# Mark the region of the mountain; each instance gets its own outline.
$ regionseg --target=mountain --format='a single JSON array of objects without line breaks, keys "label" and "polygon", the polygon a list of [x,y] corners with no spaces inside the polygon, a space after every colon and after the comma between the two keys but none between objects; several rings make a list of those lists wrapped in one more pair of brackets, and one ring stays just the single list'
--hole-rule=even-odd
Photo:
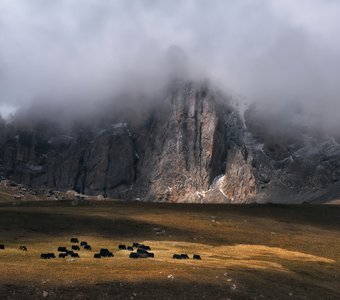
[{"label": "mountain", "polygon": [[129,200],[212,203],[279,202],[285,203],[322,202],[340,197],[340,145],[336,139],[313,131],[301,124],[263,119],[255,107],[249,106],[245,112],[227,97],[204,83],[188,83],[181,82],[171,86],[165,95],[140,115],[127,111],[104,118],[100,122],[75,124],[71,129],[66,129],[47,118],[29,123],[13,120],[10,124],[1,123],[0,144],[0,176],[26,185],[34,189],[74,190],[80,193],[91,195],[101,195]]}]

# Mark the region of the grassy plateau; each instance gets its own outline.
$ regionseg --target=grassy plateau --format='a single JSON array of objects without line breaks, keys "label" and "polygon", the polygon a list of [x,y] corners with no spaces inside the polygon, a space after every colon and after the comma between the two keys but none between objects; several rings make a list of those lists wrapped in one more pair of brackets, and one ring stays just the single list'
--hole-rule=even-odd
[{"label": "grassy plateau", "polygon": [[[75,206],[69,201],[28,201],[13,206],[12,202],[0,202],[0,244],[5,244],[6,250],[0,250],[0,299],[340,299],[340,207],[335,205],[299,205],[295,206],[275,205],[207,205],[134,203],[86,201]],[[40,253],[56,252],[58,246],[71,246],[70,237],[86,241],[92,246],[92,251],[79,250],[80,259],[63,259],[41,260]],[[128,251],[118,249],[119,244],[131,245],[133,241],[151,245],[155,258],[130,260]],[[203,260],[172,260],[173,253],[199,254]],[[113,258],[94,259],[93,255],[101,248],[107,248],[115,254]],[[25,252],[19,250],[20,245],[25,245],[29,250]]]}]

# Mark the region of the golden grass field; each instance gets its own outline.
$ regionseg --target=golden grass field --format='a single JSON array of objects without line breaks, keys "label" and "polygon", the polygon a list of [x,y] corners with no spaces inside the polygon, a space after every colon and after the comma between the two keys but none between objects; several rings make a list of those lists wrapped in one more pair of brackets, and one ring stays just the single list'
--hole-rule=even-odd
[{"label": "golden grass field", "polygon": [[[105,202],[90,201],[74,207],[69,201],[47,202],[22,202],[19,207],[3,201],[0,207],[0,244],[5,244],[6,250],[0,250],[0,299],[340,299],[340,207],[328,205],[307,205],[295,206],[273,205],[206,205]],[[74,236],[90,243],[94,251],[79,250],[80,259],[68,259],[40,260],[40,252],[55,252],[58,246],[71,246],[69,239]],[[150,245],[156,258],[132,260],[128,258],[129,251],[118,251],[118,244],[130,244],[140,242]],[[116,254],[114,258],[95,260],[92,255],[102,247],[108,248]],[[202,261],[172,259],[173,253],[201,254]],[[19,251],[20,244],[27,246],[28,252]]]}]

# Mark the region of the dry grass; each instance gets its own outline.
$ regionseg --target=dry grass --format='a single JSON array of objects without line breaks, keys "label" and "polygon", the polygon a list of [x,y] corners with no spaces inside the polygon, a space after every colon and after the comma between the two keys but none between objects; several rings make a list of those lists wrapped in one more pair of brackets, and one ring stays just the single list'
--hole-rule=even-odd
[{"label": "dry grass", "polygon": [[[192,299],[335,299],[340,297],[339,287],[340,267],[340,207],[333,206],[258,206],[184,205],[92,202],[85,206],[73,207],[68,203],[28,202],[19,207],[4,206],[0,208],[0,242],[7,246],[5,251],[0,250],[0,299],[46,298],[57,299],[94,299],[135,299]],[[81,259],[58,259],[46,261],[40,259],[40,253],[55,251],[58,246],[70,246],[69,239],[73,236],[88,241],[93,248],[93,252],[79,251]],[[149,244],[156,255],[155,259],[134,260],[128,259],[128,251],[117,251],[119,243],[130,244],[135,241]],[[111,249],[116,254],[113,259],[93,260],[93,253],[103,247]],[[203,261],[178,261],[171,258],[174,253],[200,254]],[[20,245],[26,245],[29,251],[25,253],[18,250]]]}]

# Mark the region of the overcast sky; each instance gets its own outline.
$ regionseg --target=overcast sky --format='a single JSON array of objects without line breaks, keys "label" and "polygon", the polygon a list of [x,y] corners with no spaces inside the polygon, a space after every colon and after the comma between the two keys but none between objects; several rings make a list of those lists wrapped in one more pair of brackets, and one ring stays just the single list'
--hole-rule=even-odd
[{"label": "overcast sky", "polygon": [[134,91],[153,92],[165,84],[174,67],[168,59],[168,49],[181,49],[187,58],[188,77],[197,79],[207,77],[222,89],[248,102],[265,103],[269,109],[299,103],[307,115],[331,126],[339,126],[338,113],[340,109],[340,1],[334,0],[145,0],[0,0],[0,111],[10,113],[15,107],[28,106],[34,101],[55,102],[76,105],[110,99],[123,91]]}]

